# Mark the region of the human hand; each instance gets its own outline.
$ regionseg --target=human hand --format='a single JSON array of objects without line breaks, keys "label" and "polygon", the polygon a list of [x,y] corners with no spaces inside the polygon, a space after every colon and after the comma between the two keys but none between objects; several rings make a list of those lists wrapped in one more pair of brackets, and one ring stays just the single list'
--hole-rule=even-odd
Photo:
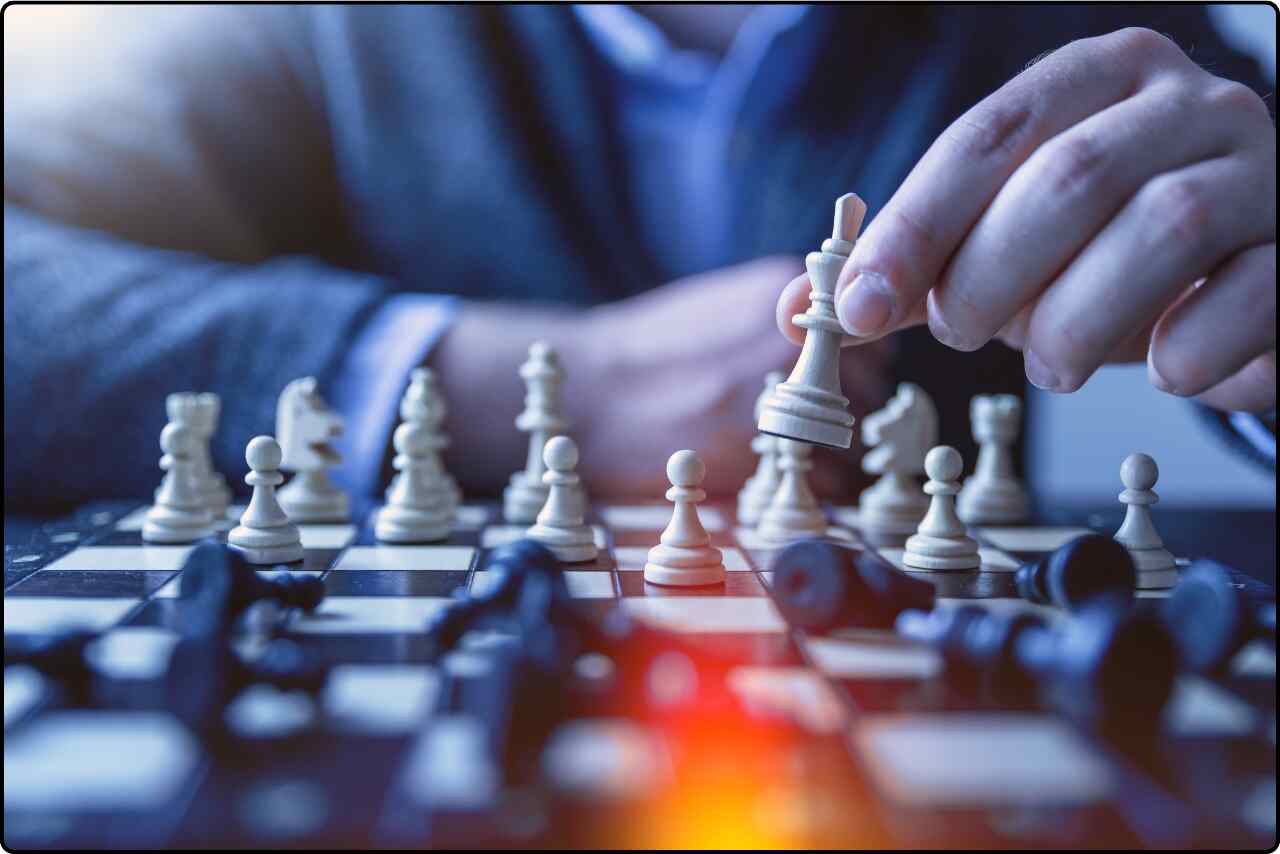
[{"label": "human hand", "polygon": [[[1039,61],[960,117],[933,145],[858,241],[837,285],[836,311],[847,332],[867,340],[925,321],[937,339],[958,350],[973,351],[994,337],[1024,351],[1027,377],[1036,386],[1059,392],[1075,391],[1105,362],[1147,359],[1149,380],[1158,388],[1227,409],[1262,410],[1276,405],[1276,135],[1267,107],[1250,89],[1203,71],[1168,39],[1149,30],[1129,29],[1068,44]],[[805,306],[806,276],[789,283],[778,303],[778,324],[792,341],[801,337],[789,318]]]}]

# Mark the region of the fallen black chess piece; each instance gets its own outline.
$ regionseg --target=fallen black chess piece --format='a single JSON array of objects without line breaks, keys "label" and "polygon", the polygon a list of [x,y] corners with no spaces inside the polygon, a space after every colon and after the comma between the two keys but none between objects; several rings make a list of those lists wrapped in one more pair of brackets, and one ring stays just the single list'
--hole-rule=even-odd
[{"label": "fallen black chess piece", "polygon": [[1274,646],[1276,635],[1275,601],[1258,602],[1249,597],[1232,578],[1230,568],[1211,560],[1197,560],[1184,570],[1176,587],[1164,604],[1162,614],[1176,640],[1182,661],[1188,668],[1201,673],[1220,672],[1245,644],[1257,638],[1268,639]]},{"label": "fallen black chess piece", "polygon": [[1136,568],[1127,549],[1111,537],[1103,534],[1086,534],[1067,543],[1036,561],[1022,565],[1015,574],[1015,585],[1020,596],[1036,604],[1051,604],[1071,610],[1078,609],[1097,596],[1106,595],[1132,601],[1137,581]]},{"label": "fallen black chess piece", "polygon": [[827,540],[813,539],[790,544],[775,556],[770,566],[773,598],[789,623],[813,632],[824,632],[843,627],[891,628],[897,615],[906,610],[930,610],[935,602],[935,586],[898,570],[873,551]]}]

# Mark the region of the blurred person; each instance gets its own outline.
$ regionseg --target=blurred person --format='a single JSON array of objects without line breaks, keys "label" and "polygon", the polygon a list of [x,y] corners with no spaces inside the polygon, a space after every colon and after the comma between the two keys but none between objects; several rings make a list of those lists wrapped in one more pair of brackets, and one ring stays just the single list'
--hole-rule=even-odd
[{"label": "blurred person", "polygon": [[[666,456],[678,447],[700,448],[713,494],[735,490],[751,470],[752,408],[766,370],[789,367],[800,337],[788,318],[807,303],[801,259],[829,233],[832,200],[855,190],[873,214],[842,277],[836,309],[855,346],[844,353],[844,388],[857,413],[878,405],[898,378],[920,382],[938,401],[944,440],[971,454],[966,405],[972,394],[1036,386],[1071,392],[1105,361],[1147,359],[1153,385],[1230,413],[1263,412],[1274,465],[1275,345],[1275,133],[1256,66],[1218,40],[1202,6],[483,6],[6,7],[5,37],[5,506],[60,508],[97,497],[144,496],[154,487],[165,394],[183,389],[219,391],[225,404],[213,454],[218,468],[242,473],[244,442],[272,424],[276,397],[289,380],[313,373],[348,425],[345,485],[371,495],[385,483],[388,439],[410,369],[425,362],[438,372],[449,403],[450,464],[469,492],[495,492],[523,459],[526,437],[511,426],[524,394],[515,371],[532,339],[552,341],[568,370],[565,401],[593,495],[662,494]],[[824,466],[828,489],[845,481],[841,466]]]}]

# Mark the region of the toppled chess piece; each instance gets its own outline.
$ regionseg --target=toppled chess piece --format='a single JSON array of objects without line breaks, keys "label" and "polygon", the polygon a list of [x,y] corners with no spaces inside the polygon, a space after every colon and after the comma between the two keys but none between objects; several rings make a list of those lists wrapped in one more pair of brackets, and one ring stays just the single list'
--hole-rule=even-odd
[{"label": "toppled chess piece", "polygon": [[211,534],[214,520],[201,489],[195,456],[198,440],[194,431],[186,425],[177,421],[166,424],[161,433],[160,444],[164,455],[159,464],[166,473],[156,495],[156,502],[146,514],[141,533],[143,541],[154,543],[189,543]]},{"label": "toppled chess piece", "polygon": [[839,351],[844,334],[834,309],[834,295],[837,279],[852,250],[866,210],[865,204],[856,194],[845,194],[836,201],[832,237],[824,241],[819,252],[812,252],[805,258],[811,284],[810,306],[807,312],[793,317],[793,323],[806,330],[805,340],[799,357],[789,378],[778,386],[763,406],[757,427],[765,433],[844,449],[851,446],[854,418],[848,411],[849,400],[842,394],[839,373]]},{"label": "toppled chess piece", "polygon": [[924,492],[932,496],[929,510],[914,535],[906,540],[903,562],[914,569],[945,571],[978,569],[980,565],[978,545],[967,533],[965,526],[956,514],[955,497],[960,489],[959,479],[963,466],[960,453],[950,446],[939,446],[930,450],[925,460],[925,469],[929,480],[924,487]]},{"label": "toppled chess piece", "polygon": [[406,421],[398,425],[393,436],[393,445],[397,453],[392,463],[399,473],[393,483],[387,504],[378,511],[375,526],[375,536],[380,541],[396,543],[417,543],[438,541],[447,538],[452,531],[455,515],[450,492],[434,459],[434,453],[439,448],[440,437],[418,421]]},{"label": "toppled chess piece", "polygon": [[933,584],[904,574],[872,551],[830,541],[804,540],[790,545],[778,552],[770,564],[774,600],[790,624],[812,632],[825,632],[840,628],[892,628],[896,616],[906,610],[931,610],[936,598]]},{"label": "toppled chess piece", "polygon": [[[755,526],[777,489],[781,479],[781,472],[777,462],[779,454],[777,436],[761,433],[752,438],[751,448],[759,457],[757,468],[739,492],[737,504],[737,519],[743,526]],[[780,371],[768,372],[764,380],[764,389],[755,403],[755,419],[759,420],[765,403],[774,389],[785,378]]]},{"label": "toppled chess piece", "polygon": [[1055,605],[1070,610],[1075,610],[1097,596],[1107,595],[1131,601],[1136,585],[1136,571],[1127,550],[1110,537],[1100,534],[1086,534],[1067,543],[1036,561],[1022,565],[1015,574],[1015,586],[1020,596],[1034,603]]},{"label": "toppled chess piece", "polygon": [[289,383],[280,396],[277,408],[276,434],[283,452],[281,468],[298,474],[278,492],[279,503],[294,522],[344,522],[350,519],[350,498],[334,485],[328,475],[328,469],[341,463],[342,457],[330,442],[343,434],[343,419],[330,409],[319,393],[315,377],[306,377]]},{"label": "toppled chess piece", "polygon": [[1019,435],[1022,410],[1022,402],[1012,394],[979,395],[972,398],[970,408],[972,432],[980,447],[974,474],[966,480],[958,496],[957,509],[959,517],[968,525],[992,525],[1017,523],[1027,520],[1030,512],[1030,499],[1014,468],[1012,447]]},{"label": "toppled chess piece", "polygon": [[231,547],[239,549],[246,560],[255,564],[273,564],[303,561],[304,553],[298,528],[294,525],[278,502],[275,489],[284,479],[278,470],[283,456],[280,445],[272,436],[257,436],[249,442],[246,449],[246,460],[251,470],[244,480],[254,489],[249,504],[240,520],[240,524],[228,533],[227,542]]},{"label": "toppled chess piece", "polygon": [[725,568],[721,551],[710,544],[710,537],[701,522],[697,510],[697,504],[706,499],[706,492],[700,488],[706,473],[705,465],[697,453],[691,450],[681,450],[670,456],[666,469],[672,487],[666,492],[666,498],[674,503],[672,519],[661,534],[660,543],[649,550],[643,576],[647,583],[670,586],[700,586],[724,583]]},{"label": "toppled chess piece", "polygon": [[1183,664],[1198,673],[1219,673],[1247,643],[1255,639],[1269,640],[1274,647],[1276,636],[1276,611],[1274,598],[1261,602],[1252,600],[1238,583],[1233,581],[1228,567],[1214,561],[1202,559],[1194,562],[1182,572],[1180,581],[1164,604],[1162,616],[1174,636]]},{"label": "toppled chess piece", "polygon": [[247,562],[239,551],[214,540],[206,540],[195,547],[185,561],[180,575],[179,599],[205,602],[207,608],[216,605],[226,610],[228,620],[259,600],[271,600],[283,608],[299,608],[312,612],[325,597],[324,582],[314,576],[283,574],[272,577],[263,577]]},{"label": "toppled chess piece", "polygon": [[543,460],[543,450],[548,439],[565,431],[570,424],[561,411],[560,390],[564,374],[555,351],[546,341],[536,341],[530,346],[528,360],[518,369],[526,387],[525,407],[514,423],[518,430],[529,434],[528,453],[525,468],[513,474],[504,493],[504,518],[508,523],[527,524],[534,522],[547,498],[549,490],[543,479],[546,470]]},{"label": "toppled chess piece", "polygon": [[562,562],[575,563],[595,560],[598,553],[591,528],[585,522],[584,509],[578,488],[580,479],[576,472],[578,461],[578,447],[569,436],[556,436],[547,441],[543,451],[544,462],[548,470],[544,475],[544,482],[550,487],[547,502],[539,513],[536,522],[527,532],[528,537],[544,545]]},{"label": "toppled chess piece", "polygon": [[1178,572],[1173,555],[1166,549],[1152,521],[1151,508],[1159,499],[1153,488],[1160,474],[1153,458],[1145,454],[1135,452],[1124,459],[1121,469],[1121,479],[1125,488],[1117,497],[1127,507],[1125,518],[1115,536],[1116,541],[1127,547],[1137,570],[1137,585],[1139,589],[1156,589],[1172,587],[1178,581]]},{"label": "toppled chess piece", "polygon": [[912,383],[900,383],[895,394],[882,409],[866,417],[862,423],[862,442],[871,449],[862,457],[862,468],[869,474],[880,475],[879,480],[860,495],[858,510],[858,528],[874,545],[898,545],[914,532],[928,510],[930,500],[921,490],[917,477],[924,473],[925,456],[938,442],[938,418],[933,401],[923,389]]}]

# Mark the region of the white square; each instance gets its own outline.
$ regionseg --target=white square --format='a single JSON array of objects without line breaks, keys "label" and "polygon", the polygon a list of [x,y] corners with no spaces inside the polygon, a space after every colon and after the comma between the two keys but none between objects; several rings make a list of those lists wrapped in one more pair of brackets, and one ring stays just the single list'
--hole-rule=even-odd
[{"label": "white square", "polygon": [[[565,570],[563,573],[570,596],[577,599],[615,598],[616,594],[612,573],[603,571]],[[478,571],[473,576],[469,592],[471,596],[483,596],[490,592],[502,574],[490,571]]]},{"label": "white square", "polygon": [[[483,548],[490,549],[511,543],[526,537],[530,526],[520,525],[491,525],[484,529],[481,536],[481,544]],[[600,525],[591,526],[594,542],[598,549],[607,549],[607,536],[605,531]]]},{"label": "white square", "polygon": [[1066,724],[1048,716],[1006,713],[939,713],[935,714],[865,716],[852,735],[858,753],[863,756],[878,787],[892,800],[915,807],[970,807],[1074,805],[1104,801],[1115,785],[1109,764]]},{"label": "white square", "polygon": [[445,608],[454,600],[444,597],[327,596],[314,613],[296,613],[288,626],[290,632],[308,634],[382,634],[419,633],[424,631],[427,620]]},{"label": "white square", "polygon": [[704,633],[780,633],[786,631],[786,625],[768,597],[649,597],[622,599],[623,607],[637,619],[679,632]]},{"label": "white square", "polygon": [[[647,562],[648,547],[620,546],[613,549],[614,557],[620,570],[642,570]],[[741,550],[734,547],[719,547],[726,571],[733,572],[748,572],[752,569]]]},{"label": "white square", "polygon": [[333,567],[333,571],[368,571],[391,570],[414,571],[465,571],[470,568],[476,549],[470,546],[404,546],[378,545],[374,546],[359,546],[348,549]]},{"label": "white square", "polygon": [[421,665],[382,664],[374,665],[346,664],[332,668],[326,684],[322,703],[326,717],[342,726],[346,730],[389,735],[412,732],[422,726],[438,694],[440,683],[439,673],[433,668]]},{"label": "white square", "polygon": [[78,598],[56,597],[4,597],[4,634],[45,633],[67,628],[80,628],[93,631],[106,629],[118,622],[140,602],[139,598]]},{"label": "white square", "polygon": [[47,566],[46,570],[63,571],[176,571],[181,569],[193,546],[187,545],[146,545],[142,546],[89,546],[72,551]]},{"label": "white square", "polygon": [[358,529],[353,525],[347,524],[301,524],[299,530],[303,549],[341,549],[347,546],[354,538]]},{"label": "white square", "polygon": [[943,662],[937,651],[927,646],[901,641],[890,633],[863,630],[831,637],[805,637],[802,642],[815,665],[824,673],[839,678],[925,680],[933,677],[941,672]]},{"label": "white square", "polygon": [[[128,513],[116,523],[115,530],[125,532],[141,531],[150,506],[144,505]],[[215,519],[215,527],[222,529],[227,529],[236,525],[246,509],[245,505],[230,505],[222,518]]]},{"label": "white square", "polygon": [[[607,526],[615,530],[647,530],[662,531],[671,521],[673,510],[671,504],[647,504],[630,506],[610,506],[602,508],[601,515]],[[726,525],[725,517],[718,509],[711,507],[700,507],[697,512],[705,529],[710,532],[725,530]]]},{"label": "white square", "polygon": [[1057,527],[981,527],[976,530],[989,544],[1004,550],[1018,552],[1052,551],[1080,536],[1096,532],[1088,528],[1073,526],[1061,526]]},{"label": "white square", "polygon": [[1174,691],[1162,713],[1163,722],[1169,731],[1185,737],[1238,737],[1258,733],[1261,729],[1261,718],[1249,705],[1238,697],[1202,678],[1184,674],[1177,681]]},{"label": "white square", "polygon": [[[789,543],[768,540],[760,536],[755,529],[740,526],[733,531],[735,538],[740,546],[749,550],[779,550],[786,547]],[[823,536],[845,540],[853,540],[852,535],[845,529],[835,526],[830,526]]]},{"label": "white square", "polygon": [[180,639],[177,633],[166,628],[147,626],[127,626],[114,629],[101,636],[86,648],[86,657],[95,670],[113,679],[155,680],[161,677],[166,673],[171,656]]},{"label": "white square", "polygon": [[4,741],[4,805],[6,810],[102,812],[159,808],[175,799],[198,767],[198,746],[186,729],[172,716],[157,712],[75,711],[46,714]]}]

